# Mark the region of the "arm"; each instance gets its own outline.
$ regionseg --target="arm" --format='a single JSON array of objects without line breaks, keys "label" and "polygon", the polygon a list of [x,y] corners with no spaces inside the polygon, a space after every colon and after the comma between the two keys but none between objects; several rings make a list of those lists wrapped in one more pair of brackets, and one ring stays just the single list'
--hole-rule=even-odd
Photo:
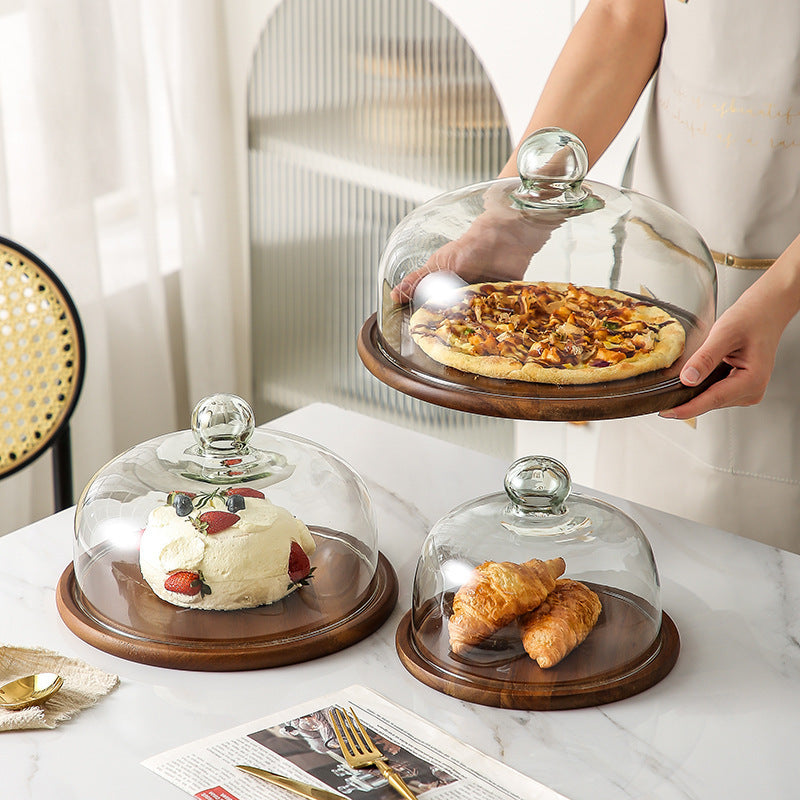
[{"label": "arm", "polygon": [[721,361],[734,367],[728,376],[685,404],[661,413],[661,417],[687,419],[715,408],[754,405],[762,400],[771,375],[779,340],[788,323],[800,310],[800,236],[798,236],[769,269],[722,314],[712,327],[706,340],[687,362],[681,372],[681,380],[685,385],[694,386],[702,382]]},{"label": "arm", "polygon": [[[594,164],[613,140],[627,119],[658,64],[665,31],[664,0],[591,0],[570,34],[549,76],[523,138],[542,127],[557,126],[576,134],[587,147],[590,165]],[[498,177],[516,176],[516,149]]]}]

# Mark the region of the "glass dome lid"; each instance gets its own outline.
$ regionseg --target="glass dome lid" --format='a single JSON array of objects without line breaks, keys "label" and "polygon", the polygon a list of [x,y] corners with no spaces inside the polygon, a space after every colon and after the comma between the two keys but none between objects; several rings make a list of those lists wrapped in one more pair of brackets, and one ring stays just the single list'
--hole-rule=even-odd
[{"label": "glass dome lid", "polygon": [[337,650],[371,633],[387,618],[396,600],[397,586],[393,568],[377,550],[377,532],[371,500],[361,477],[337,455],[314,443],[286,433],[255,427],[252,409],[238,396],[222,394],[201,399],[192,415],[192,429],[155,438],[132,448],[100,469],[85,488],[76,507],[73,562],[62,577],[57,598],[60,613],[71,630],[91,644],[123,657],[162,666],[212,670],[257,668],[305,660]]},{"label": "glass dome lid", "polygon": [[[444,193],[417,208],[398,224],[386,243],[378,271],[378,311],[362,332],[358,348],[367,367],[387,384],[423,399],[470,412],[539,419],[583,419],[616,417],[661,410],[689,398],[678,378],[681,366],[705,339],[716,314],[716,268],[705,241],[687,221],[665,205],[636,192],[586,180],[588,161],[585,147],[577,137],[561,129],[547,128],[529,135],[518,151],[519,178],[492,180]],[[656,306],[678,322],[683,342],[667,361],[650,360],[646,374],[609,370],[594,376],[588,384],[575,384],[575,366],[604,365],[595,348],[583,347],[575,359],[574,341],[558,330],[557,361],[547,352],[529,350],[530,340],[519,341],[525,350],[514,354],[508,335],[496,330],[491,342],[473,325],[463,307],[476,292],[484,297],[497,285],[512,286],[536,284],[623,293],[633,304]],[[443,355],[443,349],[482,356],[504,355],[545,368],[532,377],[525,370],[501,374],[472,360]],[[447,331],[440,327],[432,334],[431,317],[448,320]],[[500,396],[508,400],[498,407],[493,401]]]},{"label": "glass dome lid", "polygon": [[572,492],[569,474],[561,463],[541,455],[517,459],[506,472],[505,491],[466,502],[435,523],[424,543],[414,577],[412,607],[397,630],[397,649],[406,668],[424,683],[452,695],[488,705],[545,710],[589,706],[621,699],[649,687],[669,673],[678,656],[678,631],[661,606],[659,575],[650,545],[636,521],[602,500]]}]

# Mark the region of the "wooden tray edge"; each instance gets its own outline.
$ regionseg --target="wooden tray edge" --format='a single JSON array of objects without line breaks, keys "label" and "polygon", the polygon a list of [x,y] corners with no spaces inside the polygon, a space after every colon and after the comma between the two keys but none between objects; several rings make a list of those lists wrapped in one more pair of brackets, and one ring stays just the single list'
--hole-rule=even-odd
[{"label": "wooden tray edge", "polygon": [[315,659],[343,649],[365,638],[377,630],[390,616],[397,602],[398,584],[396,573],[390,562],[379,552],[375,575],[375,590],[354,616],[321,635],[313,635],[278,646],[248,642],[238,647],[235,642],[222,646],[217,643],[207,646],[190,647],[168,642],[155,642],[136,639],[105,627],[86,614],[75,599],[76,583],[73,563],[67,566],[59,579],[56,589],[56,604],[60,617],[69,630],[79,638],[100,650],[127,660],[165,668],[205,671],[238,671],[283,666]]},{"label": "wooden tray edge", "polygon": [[694,387],[685,386],[678,381],[666,387],[639,392],[634,395],[617,395],[606,398],[590,397],[584,398],[568,397],[561,398],[519,397],[496,395],[478,388],[470,389],[456,385],[450,385],[440,379],[402,370],[384,353],[378,343],[377,313],[373,313],[363,324],[357,339],[357,351],[362,362],[369,372],[379,380],[394,389],[424,402],[460,411],[482,415],[525,420],[578,422],[629,417],[658,412],[687,402],[727,375],[730,370],[728,365],[720,364],[704,382]]},{"label": "wooden tray edge", "polygon": [[478,704],[517,710],[562,710],[592,707],[625,699],[652,687],[668,675],[676,663],[680,648],[680,638],[677,627],[666,612],[662,612],[662,622],[653,650],[621,678],[601,687],[587,685],[583,690],[560,694],[554,693],[552,684],[544,685],[541,693],[517,690],[511,685],[498,689],[494,686],[456,680],[448,676],[434,664],[423,658],[414,644],[411,629],[411,610],[401,620],[396,631],[395,644],[399,659],[408,672],[422,683],[447,695]]}]

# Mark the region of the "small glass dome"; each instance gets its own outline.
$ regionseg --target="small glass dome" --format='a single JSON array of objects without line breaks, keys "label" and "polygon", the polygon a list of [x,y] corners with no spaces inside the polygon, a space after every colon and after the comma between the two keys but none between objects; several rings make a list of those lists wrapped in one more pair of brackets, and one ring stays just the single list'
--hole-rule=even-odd
[{"label": "small glass dome", "polygon": [[388,617],[396,599],[396,576],[377,548],[377,532],[371,501],[362,479],[337,455],[314,443],[289,434],[255,427],[253,412],[242,398],[221,394],[200,400],[192,415],[192,430],[166,435],[135,446],[100,469],[82,493],[76,508],[73,564],[62,577],[58,595],[59,609],[69,628],[90,643],[123,657],[158,665],[210,670],[264,667],[304,660],[342,648],[370,633]]},{"label": "small glass dome", "polygon": [[[642,194],[585,180],[588,162],[585,146],[577,137],[558,128],[538,130],[524,141],[518,152],[519,178],[500,179],[461,188],[435,198],[417,208],[396,227],[386,244],[379,267],[378,313],[364,325],[358,349],[367,367],[384,382],[412,396],[469,412],[534,419],[601,419],[658,411],[684,401],[697,392],[682,386],[678,377],[683,364],[705,339],[716,315],[716,269],[708,247],[694,228],[673,210]],[[412,316],[421,309],[452,308],[451,298],[463,296],[462,288],[514,282],[562,284],[620,292],[637,302],[653,304],[678,320],[686,333],[682,354],[669,365],[643,375],[584,386],[510,380],[472,373],[431,356],[413,335]]]},{"label": "small glass dome", "polygon": [[[457,507],[434,525],[423,546],[414,578],[412,608],[397,630],[397,646],[404,665],[424,683],[463,699],[498,706],[535,709],[572,708],[608,702],[639,692],[665,676],[675,663],[680,645],[676,628],[661,607],[659,578],[652,550],[641,528],[628,516],[604,501],[572,492],[567,468],[553,459],[533,455],[513,462],[506,474],[505,491],[476,499]],[[592,619],[586,620],[588,603],[596,603]],[[578,599],[557,599],[565,592]]]}]

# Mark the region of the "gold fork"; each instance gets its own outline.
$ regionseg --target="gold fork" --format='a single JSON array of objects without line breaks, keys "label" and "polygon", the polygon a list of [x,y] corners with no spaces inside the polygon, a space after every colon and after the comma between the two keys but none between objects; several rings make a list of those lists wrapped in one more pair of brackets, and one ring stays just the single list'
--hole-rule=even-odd
[{"label": "gold fork", "polygon": [[382,775],[397,792],[408,800],[415,800],[415,796],[400,776],[387,762],[386,758],[374,744],[351,707],[349,715],[338,708],[333,709],[331,717],[335,734],[344,757],[348,765],[353,768],[361,768],[374,765],[378,768]]}]

